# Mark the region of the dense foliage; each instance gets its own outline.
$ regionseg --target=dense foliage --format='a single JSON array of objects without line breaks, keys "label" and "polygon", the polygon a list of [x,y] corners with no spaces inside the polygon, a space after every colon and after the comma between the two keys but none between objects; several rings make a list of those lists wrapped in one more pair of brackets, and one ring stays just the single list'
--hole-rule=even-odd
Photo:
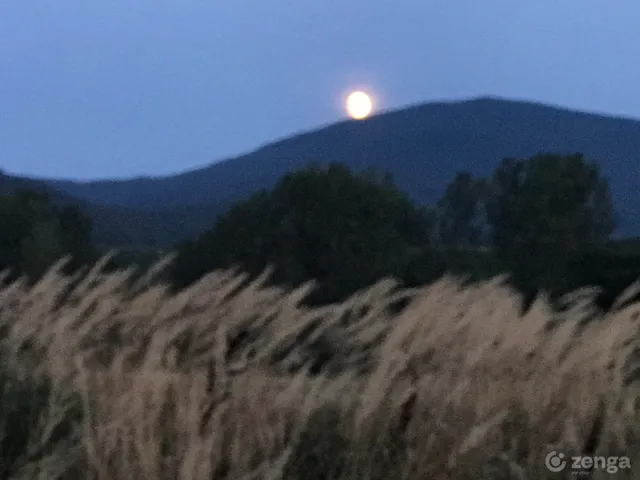
[{"label": "dense foliage", "polygon": [[614,229],[615,219],[607,180],[602,177],[597,164],[589,163],[579,154],[565,156],[542,154],[526,160],[504,159],[490,179],[475,179],[468,173],[460,173],[448,187],[439,205],[441,242],[448,246],[460,248],[484,244],[490,248],[493,256],[502,269],[511,273],[520,288],[533,295],[539,287],[558,294],[584,284],[582,258],[602,250],[608,243]]},{"label": "dense foliage", "polygon": [[[313,278],[319,285],[311,301],[320,303],[339,300],[383,277],[392,276],[413,287],[435,280],[448,272],[476,281],[509,272],[514,285],[530,299],[542,288],[555,297],[582,286],[596,285],[605,289],[600,301],[604,307],[640,274],[640,250],[628,241],[615,249],[610,240],[616,222],[607,179],[603,178],[596,164],[587,162],[582,155],[541,154],[525,160],[504,159],[489,178],[475,178],[470,172],[461,172],[454,177],[433,209],[413,203],[388,174],[382,175],[375,171],[353,172],[343,165],[315,166],[284,175],[271,191],[264,190],[233,206],[217,220],[212,229],[177,246],[177,258],[167,276],[176,288],[187,286],[214,269],[237,267],[256,275],[269,266],[274,266],[273,281],[278,284],[297,285]],[[72,255],[67,271],[71,271],[106,252],[92,245],[92,224],[78,207],[51,200],[47,195],[28,190],[17,190],[0,196],[0,269],[11,268],[14,276],[24,274],[35,279],[61,256]],[[146,268],[167,251],[132,247],[120,251],[107,266],[115,269],[135,265]]]},{"label": "dense foliage", "polygon": [[430,211],[417,207],[393,183],[391,177],[378,178],[373,171],[355,175],[344,166],[334,164],[325,169],[314,167],[287,175],[270,192],[264,191],[233,207],[219,219],[214,229],[195,241],[183,245],[174,272],[176,283],[186,285],[212,269],[239,266],[255,275],[269,265],[275,266],[274,279],[294,285],[314,278],[320,283],[319,295],[324,300],[336,300],[386,275],[401,275],[409,266],[414,252],[430,244],[433,220]]},{"label": "dense foliage", "polygon": [[614,215],[607,181],[602,178],[597,165],[587,163],[581,155],[560,156],[538,155],[525,162],[508,159],[503,161],[491,179],[487,209],[491,231],[492,246],[496,254],[506,262],[508,267],[523,278],[526,274],[530,286],[540,284],[550,288],[566,289],[574,281],[568,268],[568,261],[583,253],[606,245],[614,227]]},{"label": "dense foliage", "polygon": [[95,259],[96,252],[92,244],[90,220],[75,205],[55,205],[46,194],[30,190],[17,190],[0,196],[0,270],[9,269],[13,277],[20,275],[36,278],[46,271],[55,261],[67,255],[71,257],[67,267],[67,271],[73,270]]},{"label": "dense foliage", "polygon": [[591,282],[609,289],[607,298],[614,298],[623,282],[634,278],[630,269],[609,271],[607,277],[585,267],[585,262],[598,257],[601,268],[610,260],[615,265],[619,254],[607,248],[615,223],[608,183],[596,164],[587,162],[582,155],[561,155],[541,154],[526,160],[505,159],[489,179],[478,179],[466,172],[459,173],[448,186],[434,211],[415,206],[396,186],[389,174],[381,178],[371,171],[357,174],[336,163],[325,170],[317,167],[287,175],[270,191],[263,191],[236,205],[220,218],[214,228],[195,240],[183,243],[171,278],[178,286],[185,286],[213,269],[236,266],[255,274],[269,265],[276,266],[276,282],[296,285],[308,279],[319,280],[322,292],[317,298],[323,300],[344,298],[373,280],[391,275],[410,285],[422,285],[450,272],[478,280],[505,272],[510,273],[515,286],[532,298],[541,288],[556,296]]}]

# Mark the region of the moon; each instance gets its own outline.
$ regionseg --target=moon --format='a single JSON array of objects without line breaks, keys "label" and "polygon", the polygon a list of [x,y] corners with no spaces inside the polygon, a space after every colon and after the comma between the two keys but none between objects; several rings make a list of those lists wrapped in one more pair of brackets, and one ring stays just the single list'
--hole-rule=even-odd
[{"label": "moon", "polygon": [[351,118],[358,120],[364,119],[370,115],[373,109],[373,103],[371,97],[363,91],[356,91],[351,93],[350,93],[347,99],[346,106],[347,112]]}]

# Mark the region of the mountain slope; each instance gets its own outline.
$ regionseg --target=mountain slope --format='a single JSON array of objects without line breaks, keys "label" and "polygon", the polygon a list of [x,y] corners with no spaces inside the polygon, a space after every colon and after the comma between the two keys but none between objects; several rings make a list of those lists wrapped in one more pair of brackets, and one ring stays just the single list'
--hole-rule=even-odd
[{"label": "mountain slope", "polygon": [[93,221],[95,241],[103,246],[161,246],[169,244],[178,239],[196,235],[221,212],[213,205],[201,205],[178,207],[149,211],[126,206],[97,204],[61,191],[42,181],[0,173],[0,194],[7,193],[21,189],[36,190],[47,194],[56,205],[77,204]]},{"label": "mountain slope", "polygon": [[[480,176],[488,176],[504,157],[525,158],[540,152],[569,153],[579,152],[600,163],[604,174],[610,179],[616,208],[621,218],[620,235],[640,234],[640,215],[637,207],[640,203],[640,170],[636,167],[640,154],[640,121],[586,113],[532,103],[491,98],[481,98],[470,101],[425,104],[381,114],[361,122],[347,121],[273,143],[248,154],[185,173],[167,177],[81,183],[61,180],[45,180],[46,184],[67,194],[95,204],[111,205],[129,209],[144,210],[159,222],[148,234],[164,238],[183,231],[180,224],[185,218],[189,220],[188,230],[192,233],[212,225],[216,215],[260,188],[270,188],[284,173],[316,161],[320,163],[340,161],[356,169],[371,167],[392,172],[399,185],[420,203],[434,203],[458,171],[466,170]],[[172,232],[158,232],[177,220]]]}]

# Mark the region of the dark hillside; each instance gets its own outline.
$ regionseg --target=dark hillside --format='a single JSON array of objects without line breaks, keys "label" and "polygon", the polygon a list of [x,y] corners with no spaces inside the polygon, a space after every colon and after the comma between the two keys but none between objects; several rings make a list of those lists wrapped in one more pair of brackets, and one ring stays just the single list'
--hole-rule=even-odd
[{"label": "dark hillside", "polygon": [[[459,170],[467,170],[479,176],[489,175],[504,157],[525,158],[541,152],[568,153],[578,152],[601,164],[604,175],[610,179],[616,208],[621,217],[618,235],[640,235],[640,218],[637,207],[640,203],[640,170],[637,165],[640,154],[640,121],[579,112],[539,104],[482,97],[471,101],[425,104],[381,114],[361,122],[347,121],[273,143],[246,155],[216,163],[207,167],[167,177],[81,183],[61,180],[47,180],[48,185],[91,203],[125,207],[120,224],[138,222],[145,232],[142,236],[132,232],[137,242],[174,240],[189,232],[196,232],[211,226],[216,215],[233,203],[264,187],[269,188],[284,174],[312,162],[327,163],[333,161],[342,162],[355,169],[371,167],[392,172],[398,184],[420,203],[432,203],[438,199],[447,184]],[[141,221],[138,210],[150,212]],[[101,212],[99,223],[112,214]]]}]

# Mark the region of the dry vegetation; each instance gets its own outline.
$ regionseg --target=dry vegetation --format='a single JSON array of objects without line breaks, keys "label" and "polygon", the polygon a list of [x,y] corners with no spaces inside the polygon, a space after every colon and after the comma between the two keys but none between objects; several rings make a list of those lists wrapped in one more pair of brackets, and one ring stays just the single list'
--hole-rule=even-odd
[{"label": "dry vegetation", "polygon": [[[568,455],[627,455],[632,468],[612,474],[595,469],[591,478],[640,478],[639,425],[635,383],[629,383],[640,313],[640,305],[620,303],[608,314],[593,312],[588,292],[577,292],[561,313],[553,313],[543,297],[522,315],[518,296],[499,280],[467,287],[450,278],[418,290],[403,290],[386,280],[338,305],[313,310],[300,304],[311,285],[291,292],[265,286],[266,275],[250,283],[234,272],[215,272],[188,290],[173,296],[151,276],[132,283],[127,272],[105,275],[99,264],[83,278],[62,278],[54,268],[34,287],[18,282],[0,291],[0,322],[4,371],[2,389],[0,472],[3,478],[154,479],[439,479],[574,478],[569,468],[553,477],[543,464],[546,453],[556,448]],[[307,367],[324,354],[325,369],[313,375]],[[411,302],[400,311],[396,304],[404,298]]]}]

